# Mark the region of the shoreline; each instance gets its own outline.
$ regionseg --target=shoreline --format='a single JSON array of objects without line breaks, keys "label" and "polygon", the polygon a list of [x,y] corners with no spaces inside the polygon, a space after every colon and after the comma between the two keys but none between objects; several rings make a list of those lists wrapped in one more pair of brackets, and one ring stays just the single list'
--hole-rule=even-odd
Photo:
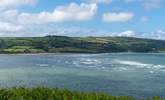
[{"label": "shoreline", "polygon": [[58,54],[165,54],[165,52],[112,52],[106,53],[108,52],[102,53],[82,53],[84,52],[80,53],[70,52],[71,53],[67,52],[58,52],[56,53],[0,53],[0,55],[45,55]]}]

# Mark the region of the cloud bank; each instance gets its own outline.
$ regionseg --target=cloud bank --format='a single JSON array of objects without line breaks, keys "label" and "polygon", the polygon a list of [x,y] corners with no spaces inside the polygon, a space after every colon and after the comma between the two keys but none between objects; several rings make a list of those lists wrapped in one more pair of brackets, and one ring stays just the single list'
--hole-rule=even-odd
[{"label": "cloud bank", "polygon": [[113,12],[111,13],[107,13],[103,14],[103,19],[102,17],[103,21],[108,22],[126,22],[131,20],[134,16],[134,14],[130,12],[121,12],[117,13]]},{"label": "cloud bank", "polygon": [[[81,23],[85,22],[87,23],[91,21],[91,20],[104,22],[105,23],[111,25],[114,23],[120,23],[122,24],[134,20],[135,17],[137,17],[136,13],[134,12],[121,10],[117,11],[108,10],[107,12],[102,11],[102,13],[98,15],[99,9],[100,11],[100,6],[106,5],[107,6],[111,7],[111,4],[119,0],[81,0],[84,2],[77,3],[73,2],[68,4],[55,6],[53,11],[44,11],[44,10],[36,13],[28,12],[21,11],[19,8],[25,6],[36,6],[39,0],[0,0],[0,36],[4,36],[3,37],[7,36],[11,37],[12,36],[35,36],[56,35],[78,36],[118,36],[135,37],[159,39],[164,39],[165,35],[165,31],[161,30],[154,31],[149,33],[135,32],[134,30],[128,29],[118,32],[105,32],[105,30],[91,29],[79,27],[80,26],[72,28],[74,27],[68,25],[69,27],[58,26],[59,23],[75,23],[73,22]],[[144,9],[149,10],[159,8],[161,5],[162,0],[123,0],[119,2],[132,3],[139,3]],[[148,16],[140,16],[138,20],[141,22],[145,23],[151,20]]]}]

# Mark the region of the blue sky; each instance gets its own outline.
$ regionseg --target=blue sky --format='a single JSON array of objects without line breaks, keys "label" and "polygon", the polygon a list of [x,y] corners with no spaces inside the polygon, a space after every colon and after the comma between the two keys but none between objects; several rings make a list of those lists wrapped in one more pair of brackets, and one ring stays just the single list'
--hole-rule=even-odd
[{"label": "blue sky", "polygon": [[165,14],[165,0],[0,0],[0,37],[13,36],[35,36],[56,35],[79,36],[127,36],[147,38],[161,39],[165,39],[165,20],[164,22]]}]

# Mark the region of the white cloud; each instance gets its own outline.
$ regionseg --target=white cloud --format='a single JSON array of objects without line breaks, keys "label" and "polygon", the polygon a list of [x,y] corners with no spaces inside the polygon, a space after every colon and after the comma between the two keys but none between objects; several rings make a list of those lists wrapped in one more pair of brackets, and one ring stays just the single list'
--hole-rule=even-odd
[{"label": "white cloud", "polygon": [[79,5],[75,3],[72,3],[66,6],[59,6],[55,8],[53,12],[48,12],[44,11],[39,13],[20,13],[17,9],[11,10],[6,10],[1,12],[0,15],[0,21],[5,21],[20,24],[40,24],[53,23],[69,21],[79,21],[90,20],[96,15],[97,11],[97,5],[95,4],[87,4],[83,3]]},{"label": "white cloud", "polygon": [[0,10],[5,9],[6,9],[19,6],[21,5],[25,5],[29,4],[32,5],[36,3],[36,0],[0,0]]},{"label": "white cloud", "polygon": [[94,3],[98,4],[99,3],[103,3],[108,4],[113,0],[86,0],[87,2]]},{"label": "white cloud", "polygon": [[150,20],[149,19],[148,17],[141,17],[140,21],[142,22],[146,22]]},{"label": "white cloud", "polygon": [[131,30],[128,30],[117,34],[117,36],[132,37],[135,37],[136,36],[136,32],[135,32]]},{"label": "white cloud", "polygon": [[162,0],[122,0],[127,3],[137,2],[141,4],[146,10],[154,9],[155,8],[159,8],[161,6]]},{"label": "white cloud", "polygon": [[102,17],[103,21],[108,22],[126,22],[130,20],[134,17],[134,14],[130,12],[121,12],[117,13],[113,12],[111,13],[107,13],[103,14],[103,19]]},{"label": "white cloud", "polygon": [[0,22],[0,32],[5,32],[3,33],[8,32],[6,33],[11,32],[17,32],[22,30],[23,28],[24,27],[20,25],[16,25],[11,23],[4,22]]},{"label": "white cloud", "polygon": [[79,5],[75,3],[72,3],[66,6],[59,6],[52,12],[41,12],[37,14],[26,13],[22,13],[17,16],[18,20],[19,23],[24,24],[24,23],[27,24],[38,24],[49,23],[56,22],[73,21],[81,21],[88,20],[92,19],[95,15],[97,11],[97,5],[95,4],[85,4],[83,3]]},{"label": "white cloud", "polygon": [[163,0],[150,0],[146,1],[148,0],[144,1],[141,0],[142,4],[145,8],[145,9],[149,10],[155,8],[159,8],[161,4],[161,1]]},{"label": "white cloud", "polygon": [[0,21],[2,21],[5,22],[3,21],[12,23],[16,22],[17,23],[18,10],[14,9],[12,10],[6,10],[2,12],[0,12]]},{"label": "white cloud", "polygon": [[136,32],[132,30],[125,30],[127,31],[119,32],[111,33],[110,32],[111,36],[117,36],[132,37],[143,38],[154,39],[161,40],[165,40],[164,36],[165,38],[165,31],[161,30],[157,30],[152,32]]},{"label": "white cloud", "polygon": [[124,2],[129,3],[131,3],[137,0],[124,0]]},{"label": "white cloud", "polygon": [[158,31],[151,32],[150,38],[157,39],[165,40],[165,31],[161,30],[156,30]]},{"label": "white cloud", "polygon": [[[50,28],[46,26],[51,23],[56,24],[60,22],[73,21],[79,21],[90,20],[94,17],[97,12],[97,5],[95,4],[89,4],[81,3],[80,5],[75,3],[71,3],[71,4],[64,6],[57,6],[54,10],[53,12],[48,12],[44,11],[39,13],[31,13],[19,12],[19,10],[17,8],[13,9],[13,8],[2,10],[0,12],[0,36],[40,36],[45,35],[51,33],[58,34],[62,34],[63,32],[61,30],[57,32],[57,29],[53,29],[55,28],[53,27]],[[22,1],[27,1],[24,3],[19,2],[19,4],[31,4],[29,0],[20,0]],[[11,0],[11,4],[6,3],[6,6],[9,5],[13,4],[13,7],[15,5],[14,1],[16,2],[18,0],[14,0],[12,3]],[[5,1],[3,1],[4,3],[5,5]],[[66,30],[65,33],[65,35],[66,34]],[[40,33],[42,34],[37,34]],[[2,3],[1,4],[2,6]],[[45,27],[42,27],[43,26]]]}]

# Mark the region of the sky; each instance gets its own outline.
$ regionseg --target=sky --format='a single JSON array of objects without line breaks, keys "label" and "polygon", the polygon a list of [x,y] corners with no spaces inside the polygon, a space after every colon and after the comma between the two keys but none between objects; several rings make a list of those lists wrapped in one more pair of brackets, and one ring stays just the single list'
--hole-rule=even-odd
[{"label": "sky", "polygon": [[145,38],[160,39],[165,40],[165,0],[0,0],[0,37],[30,37],[51,35],[74,36],[117,36],[134,37]]}]

